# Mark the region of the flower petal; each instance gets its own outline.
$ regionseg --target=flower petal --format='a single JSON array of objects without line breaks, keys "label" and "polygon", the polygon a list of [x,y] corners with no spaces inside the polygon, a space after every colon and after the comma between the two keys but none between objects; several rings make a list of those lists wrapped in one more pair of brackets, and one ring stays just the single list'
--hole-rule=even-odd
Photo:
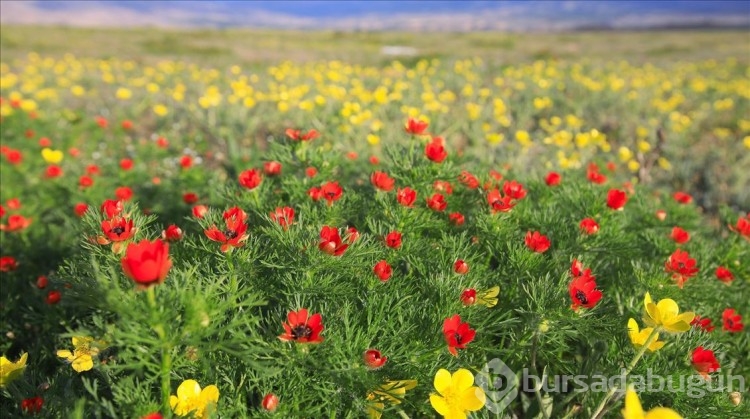
[{"label": "flower petal", "polygon": [[682,416],[673,410],[668,408],[660,407],[652,409],[645,415],[644,419],[682,419]]},{"label": "flower petal", "polygon": [[430,402],[432,406],[438,414],[445,416],[449,414],[450,408],[447,403],[445,399],[435,394],[430,394]]},{"label": "flower petal", "polygon": [[474,382],[474,377],[472,373],[468,370],[464,369],[460,369],[453,373],[452,378],[452,385],[458,393],[468,389],[471,388]]},{"label": "flower petal", "polygon": [[209,385],[200,392],[200,397],[204,404],[211,403],[217,403],[219,398],[220,393],[217,386],[213,385]]},{"label": "flower petal", "polygon": [[440,369],[436,374],[434,380],[434,386],[437,391],[441,394],[445,394],[445,392],[451,387],[452,381],[450,372],[445,369]]},{"label": "flower petal", "polygon": [[677,316],[679,312],[679,308],[677,304],[674,300],[668,298],[660,300],[657,304],[657,307],[660,315],[663,322],[668,322]]},{"label": "flower petal", "polygon": [[625,400],[625,407],[622,411],[623,419],[644,419],[644,412],[637,394],[635,391],[629,388],[626,393]]},{"label": "flower petal", "polygon": [[471,387],[467,389],[462,391],[460,395],[460,407],[465,410],[474,411],[480,410],[484,405],[486,400],[486,396],[483,390],[479,387]]},{"label": "flower petal", "polygon": [[190,379],[182,382],[177,390],[177,397],[182,400],[191,398],[199,396],[201,392],[201,388],[197,381]]}]

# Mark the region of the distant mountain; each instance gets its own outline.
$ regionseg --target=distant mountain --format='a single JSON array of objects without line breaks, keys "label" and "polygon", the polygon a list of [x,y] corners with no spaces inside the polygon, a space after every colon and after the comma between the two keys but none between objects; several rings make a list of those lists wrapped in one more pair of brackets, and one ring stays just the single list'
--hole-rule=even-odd
[{"label": "distant mountain", "polygon": [[302,1],[234,1],[220,0],[214,1],[114,0],[64,1],[0,1],[0,23],[55,24],[83,26],[238,27],[256,27],[302,29],[452,31],[498,30],[503,31],[555,31],[589,29],[628,29],[690,27],[731,27],[750,28],[750,1],[575,1],[474,1],[470,0],[422,1],[336,1],[324,0]]}]

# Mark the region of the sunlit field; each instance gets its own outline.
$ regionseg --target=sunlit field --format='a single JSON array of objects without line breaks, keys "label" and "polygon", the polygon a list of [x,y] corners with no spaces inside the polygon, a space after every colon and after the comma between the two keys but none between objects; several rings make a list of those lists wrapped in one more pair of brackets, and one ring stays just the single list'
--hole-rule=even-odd
[{"label": "sunlit field", "polygon": [[[3,26],[0,41],[0,132],[2,136],[0,216],[1,409],[12,416],[157,418],[162,417],[512,417],[516,418],[601,417],[748,417],[750,340],[742,317],[749,315],[750,239],[750,48],[746,33],[732,31],[534,34],[291,33],[272,31],[92,30]],[[681,389],[643,387],[646,374],[685,383]],[[413,46],[416,54],[402,57],[382,54],[385,46]],[[584,376],[580,383],[562,389],[553,376]],[[620,375],[623,380],[597,390],[595,377]],[[498,361],[513,372],[497,385]]]}]

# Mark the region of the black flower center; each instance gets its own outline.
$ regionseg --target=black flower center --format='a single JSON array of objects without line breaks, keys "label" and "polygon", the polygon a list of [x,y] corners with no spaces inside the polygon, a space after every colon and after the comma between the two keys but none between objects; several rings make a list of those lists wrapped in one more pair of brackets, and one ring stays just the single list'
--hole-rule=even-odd
[{"label": "black flower center", "polygon": [[119,236],[123,234],[125,232],[125,228],[121,226],[117,226],[112,229],[111,228],[111,232]]},{"label": "black flower center", "polygon": [[456,332],[454,332],[454,337],[456,341],[456,344],[459,345],[462,343],[462,339],[463,339],[462,335]]},{"label": "black flower center", "polygon": [[291,329],[291,334],[293,339],[297,340],[303,338],[308,338],[308,339],[312,336],[313,330],[306,324],[300,324]]},{"label": "black flower center", "polygon": [[583,291],[579,290],[577,290],[576,293],[576,297],[580,302],[582,305],[588,304],[588,300],[587,300],[586,296]]},{"label": "black flower center", "polygon": [[239,235],[238,234],[235,230],[230,230],[228,229],[224,231],[224,235],[230,240],[235,238]]}]

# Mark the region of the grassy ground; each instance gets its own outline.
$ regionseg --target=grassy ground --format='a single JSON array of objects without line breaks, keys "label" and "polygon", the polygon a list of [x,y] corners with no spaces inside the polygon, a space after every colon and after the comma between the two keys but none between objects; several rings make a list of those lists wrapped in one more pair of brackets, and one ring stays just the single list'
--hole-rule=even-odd
[{"label": "grassy ground", "polygon": [[415,59],[426,57],[480,57],[493,60],[516,63],[551,58],[575,60],[582,58],[598,60],[624,59],[635,63],[734,57],[746,60],[750,57],[750,34],[742,31],[717,31],[591,32],[541,34],[461,33],[348,33],[328,31],[313,32],[239,29],[209,30],[173,30],[148,28],[126,29],[97,29],[3,25],[0,31],[0,45],[4,62],[22,56],[31,51],[53,56],[71,53],[77,56],[130,58],[150,62],[165,58],[177,58],[198,62],[210,61],[211,65],[226,64],[261,64],[283,60],[306,61],[322,59],[341,59],[352,63],[379,64],[391,59],[381,54],[381,47],[392,45],[412,46],[418,50]]}]

